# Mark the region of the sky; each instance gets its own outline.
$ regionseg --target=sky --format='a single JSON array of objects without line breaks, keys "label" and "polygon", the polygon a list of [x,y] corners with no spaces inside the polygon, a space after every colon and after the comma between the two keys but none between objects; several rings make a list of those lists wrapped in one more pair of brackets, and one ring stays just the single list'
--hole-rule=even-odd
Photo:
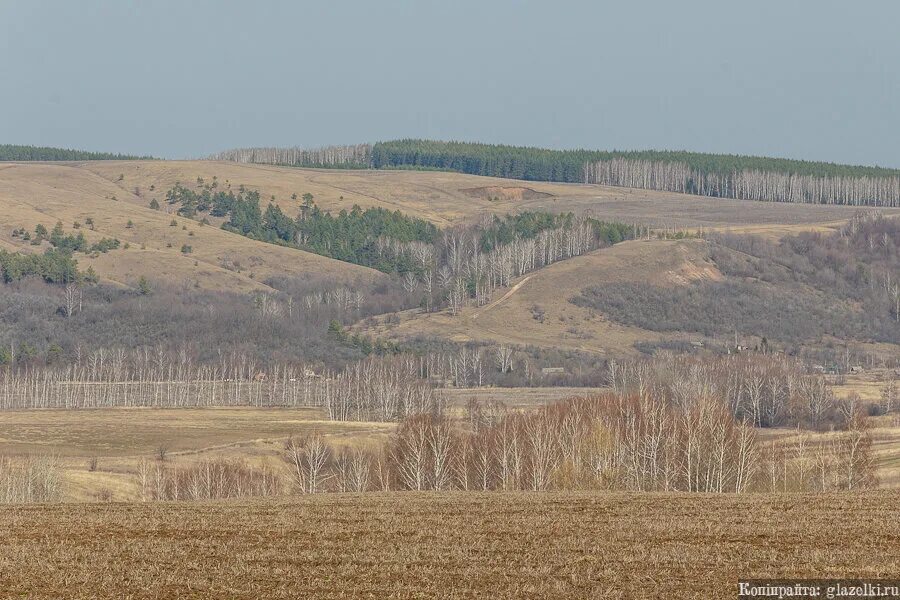
[{"label": "sky", "polygon": [[0,0],[0,142],[191,158],[238,146],[318,146],[415,137],[562,148],[619,149],[670,149],[762,155],[900,167],[900,1],[756,0],[752,2],[698,1],[455,0],[451,1],[186,1]]}]

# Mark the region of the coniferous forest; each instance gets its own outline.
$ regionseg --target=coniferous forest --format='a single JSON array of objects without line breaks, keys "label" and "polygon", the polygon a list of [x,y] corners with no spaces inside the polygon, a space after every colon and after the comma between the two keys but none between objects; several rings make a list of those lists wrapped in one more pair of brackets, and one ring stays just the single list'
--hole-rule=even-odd
[{"label": "coniferous forest", "polygon": [[589,183],[738,199],[766,201],[867,206],[900,206],[900,170],[869,166],[860,166],[766,157],[655,150],[622,151],[559,150],[474,143],[407,139],[350,146],[332,146],[313,150],[258,148],[232,150],[215,155],[212,159],[303,167],[444,170],[476,175],[535,181]]},{"label": "coniferous forest", "polygon": [[150,159],[150,156],[138,156],[114,153],[96,152],[50,147],[43,147],[23,145],[0,144],[0,161],[72,161],[95,160],[127,160]]}]

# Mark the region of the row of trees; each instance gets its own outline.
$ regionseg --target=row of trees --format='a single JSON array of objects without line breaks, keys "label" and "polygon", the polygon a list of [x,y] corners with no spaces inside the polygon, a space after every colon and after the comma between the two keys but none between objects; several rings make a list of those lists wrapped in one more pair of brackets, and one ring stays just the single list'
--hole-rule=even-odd
[{"label": "row of trees", "polygon": [[450,142],[414,139],[375,143],[372,150],[373,167],[377,168],[410,166],[446,169],[479,175],[531,180],[550,181],[584,182],[584,165],[618,159],[651,163],[668,163],[685,164],[691,169],[705,175],[727,175],[734,172],[753,171],[821,177],[900,177],[900,170],[766,157],[653,150],[635,151],[548,150],[540,148],[458,142]]},{"label": "row of trees", "polygon": [[855,412],[842,432],[814,438],[804,432],[786,441],[761,443],[751,423],[733,418],[725,404],[712,396],[695,397],[686,405],[674,405],[656,396],[608,394],[564,401],[529,412],[493,412],[493,419],[481,419],[464,428],[445,418],[421,414],[405,420],[382,447],[334,448],[318,435],[289,440],[284,454],[294,489],[303,493],[405,490],[528,491],[595,489],[638,491],[668,491],[721,493],[854,490],[876,487],[871,441],[864,415]]},{"label": "row of trees", "polygon": [[134,352],[93,352],[83,363],[59,367],[7,369],[0,373],[0,409],[74,409],[120,407],[168,407],[256,406],[322,407],[333,420],[396,421],[418,413],[440,414],[443,407],[430,382],[421,377],[422,359],[410,356],[366,359],[337,372],[326,370],[318,374],[301,366],[274,365],[267,368],[243,356],[234,356],[216,365],[196,365],[183,355],[173,360],[164,351],[144,349]]},{"label": "row of trees", "polygon": [[900,206],[900,176],[844,175],[818,175],[750,169],[735,170],[729,173],[707,172],[691,167],[687,162],[675,162],[615,158],[608,160],[587,163],[584,167],[584,182],[597,184],[695,194],[707,196],[764,201],[862,206]]},{"label": "row of trees", "polygon": [[313,149],[264,147],[232,149],[209,156],[209,160],[222,160],[243,163],[271,164],[303,167],[326,168],[368,168],[371,164],[371,157],[372,147],[368,144],[356,144],[358,145],[328,146]]},{"label": "row of trees", "polygon": [[23,145],[0,144],[0,161],[74,161],[97,160],[126,160],[149,159],[151,156],[138,156],[101,152],[96,152],[50,147],[43,147]]},{"label": "row of trees", "polygon": [[143,459],[138,462],[137,471],[142,500],[190,500],[194,501],[230,498],[274,496],[284,491],[284,478],[280,472],[266,465],[258,466],[249,465],[240,461],[221,459],[202,460],[193,464],[181,466],[170,465],[163,460],[152,461]]},{"label": "row of trees", "polygon": [[884,206],[900,206],[900,171],[894,169],[750,156],[694,153],[679,151],[611,151],[559,150],[472,143],[406,139],[366,145],[328,147],[316,150],[261,148],[232,150],[210,157],[219,160],[314,167],[391,168],[416,168],[449,170],[478,175],[540,181],[582,182],[741,199],[784,202]]},{"label": "row of trees", "polygon": [[797,426],[817,430],[846,426],[848,414],[836,400],[822,376],[810,373],[800,361],[785,356],[756,353],[734,354],[711,358],[699,358],[662,352],[653,358],[628,362],[609,361],[607,379],[611,388],[621,394],[651,395],[675,406],[686,406],[696,398],[709,396],[718,399],[735,418],[756,427]]}]

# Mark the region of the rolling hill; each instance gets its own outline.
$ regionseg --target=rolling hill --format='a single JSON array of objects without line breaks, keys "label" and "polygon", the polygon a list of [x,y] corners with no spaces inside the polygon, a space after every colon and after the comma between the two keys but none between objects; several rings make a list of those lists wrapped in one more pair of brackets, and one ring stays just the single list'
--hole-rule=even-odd
[{"label": "rolling hill", "polygon": [[[91,244],[105,237],[120,239],[124,247],[95,255],[77,254],[81,269],[92,267],[103,281],[133,287],[141,276],[208,289],[239,291],[265,290],[268,277],[284,275],[351,283],[380,281],[388,277],[377,271],[292,248],[268,244],[222,230],[215,221],[207,225],[171,214],[164,196],[177,182],[189,187],[214,181],[220,190],[243,187],[260,191],[262,204],[273,201],[292,217],[299,211],[303,194],[312,194],[317,205],[330,211],[361,207],[379,207],[426,219],[442,229],[473,222],[488,214],[500,215],[529,210],[588,214],[604,220],[647,225],[656,228],[702,229],[777,236],[807,230],[828,230],[836,227],[861,210],[853,207],[742,201],[654,191],[581,184],[526,182],[445,172],[372,170],[308,169],[218,161],[129,160],[56,163],[0,163],[0,248],[30,252],[41,249],[10,234],[15,229],[33,230],[39,222],[49,229],[60,220],[68,233],[77,221]],[[565,301],[587,286],[636,280],[679,284],[699,278],[718,277],[697,242],[655,240],[625,243],[544,268],[517,281],[512,289],[501,290],[487,307],[465,309],[460,319],[442,312],[423,315],[412,311],[403,314],[399,323],[381,322],[365,332],[401,340],[426,335],[459,341],[484,341],[523,345],[534,344],[603,353],[611,348],[633,354],[635,342],[690,340],[689,335],[656,333],[612,323],[597,311],[579,307]],[[154,199],[162,206],[158,211],[148,207]],[[900,214],[900,209],[882,209],[888,215]],[[543,310],[542,322],[533,315]]]},{"label": "rolling hill", "polygon": [[719,280],[722,276],[705,255],[704,242],[696,240],[643,240],[626,242],[554,264],[522,277],[511,288],[500,291],[492,302],[482,307],[466,307],[456,318],[444,312],[426,313],[416,310],[404,312],[397,323],[383,318],[373,330],[375,334],[405,340],[422,336],[444,338],[459,342],[477,342],[521,346],[534,345],[603,354],[636,354],[634,343],[667,340],[689,341],[692,337],[682,334],[660,334],[613,323],[596,311],[574,305],[567,300],[577,295],[585,286],[610,285],[642,278],[664,285],[676,286],[699,280]]}]

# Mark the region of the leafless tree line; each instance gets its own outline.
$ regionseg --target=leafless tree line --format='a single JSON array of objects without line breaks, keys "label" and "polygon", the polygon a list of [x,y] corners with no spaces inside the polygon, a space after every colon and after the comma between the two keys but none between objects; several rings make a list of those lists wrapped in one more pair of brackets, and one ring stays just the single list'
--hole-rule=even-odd
[{"label": "leafless tree line", "polygon": [[676,405],[683,405],[698,396],[710,395],[721,399],[735,417],[757,427],[768,427],[800,424],[813,429],[822,429],[840,423],[839,405],[822,376],[810,373],[800,361],[785,356],[754,353],[735,354],[704,360],[662,352],[655,359],[624,362],[609,361],[606,381],[616,393],[652,394]]},{"label": "leafless tree line", "polygon": [[293,318],[298,317],[319,318],[326,312],[348,317],[359,316],[365,297],[361,291],[345,287],[337,287],[331,289],[305,294],[297,300],[291,294],[263,293],[256,293],[253,298],[255,308],[261,317],[282,317]]},{"label": "leafless tree line", "polygon": [[49,502],[60,501],[62,494],[62,472],[57,457],[49,455],[42,456],[10,457],[0,457],[0,504],[43,502]]},{"label": "leafless tree line", "polygon": [[421,368],[420,360],[411,356],[400,356],[382,360],[369,359],[355,363],[339,373],[323,378],[314,391],[313,405],[324,407],[330,419],[341,421],[398,421],[416,414],[441,414],[443,410],[442,397],[436,394],[433,386],[419,375]]},{"label": "leafless tree line", "polygon": [[160,460],[151,461],[143,458],[138,464],[137,470],[142,500],[204,500],[278,495],[282,491],[283,477],[279,472],[267,466],[253,466],[237,460],[216,459],[204,460],[185,466],[171,466]]},{"label": "leafless tree line", "polygon": [[241,355],[230,356],[218,365],[194,365],[185,353],[173,356],[161,349],[151,351],[145,348],[134,352],[97,350],[81,362],[63,367],[8,368],[0,372],[0,409],[145,407],[276,406],[324,408],[331,419],[393,421],[421,412],[440,413],[441,404],[433,389],[433,384],[420,376],[422,359],[410,356],[366,359],[337,372],[327,370],[317,373],[303,366],[283,365],[262,365]]},{"label": "leafless tree line", "polygon": [[208,159],[248,163],[315,167],[329,167],[340,166],[367,167],[371,162],[372,145],[367,144],[327,146],[313,149],[264,147],[232,149],[212,155]]},{"label": "leafless tree line", "polygon": [[482,251],[478,229],[454,229],[445,231],[441,240],[435,246],[420,242],[402,243],[386,238],[377,240],[376,248],[382,255],[391,257],[406,256],[416,265],[416,272],[407,272],[403,280],[404,289],[409,294],[421,293],[425,304],[424,308],[429,311],[446,306],[452,314],[457,315],[463,307],[472,303],[479,306],[487,304],[496,289],[510,286],[513,279],[556,262],[584,254],[598,248],[599,244],[592,225],[585,219],[576,219],[573,223],[554,229],[543,230],[531,239],[518,236],[508,243],[499,245],[487,252]]},{"label": "leafless tree line", "polygon": [[869,431],[862,413],[855,414],[847,430],[811,441],[810,433],[802,433],[793,441],[760,442],[758,430],[747,421],[735,420],[725,402],[711,396],[696,397],[687,406],[677,406],[653,396],[609,394],[569,400],[531,412],[491,411],[465,429],[442,417],[419,415],[406,420],[383,448],[344,448],[337,452],[318,436],[290,441],[285,457],[297,490],[304,493],[391,490],[533,491],[590,489],[724,493],[858,490],[877,486]]},{"label": "leafless tree line", "polygon": [[900,206],[900,177],[840,176],[811,176],[750,169],[724,174],[702,172],[680,162],[656,161],[615,158],[610,160],[585,164],[584,181],[589,183],[750,200],[862,206]]},{"label": "leafless tree line", "polygon": [[772,492],[820,492],[842,490],[863,490],[878,487],[869,423],[862,413],[855,414],[846,431],[817,439],[800,430],[794,439],[784,442],[773,440],[763,445],[762,451],[766,465],[761,476],[761,489]]}]

